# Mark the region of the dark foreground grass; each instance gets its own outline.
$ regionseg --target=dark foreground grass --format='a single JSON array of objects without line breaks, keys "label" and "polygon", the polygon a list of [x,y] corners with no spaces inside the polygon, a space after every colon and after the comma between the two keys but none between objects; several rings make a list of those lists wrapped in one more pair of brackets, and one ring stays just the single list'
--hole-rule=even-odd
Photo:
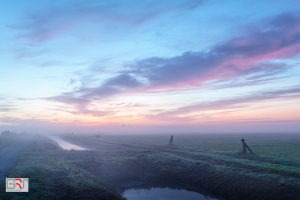
[{"label": "dark foreground grass", "polygon": [[0,199],[14,200],[23,199],[46,200],[51,199],[92,199],[115,200],[120,200],[125,199],[112,187],[102,182],[90,174],[86,174],[84,170],[75,167],[69,162],[65,160],[71,152],[66,151],[48,142],[40,141],[37,143],[32,144],[22,156],[18,164],[10,173],[9,177],[29,178],[29,183],[30,185],[28,193],[6,193],[4,182],[0,186]]},{"label": "dark foreground grass", "polygon": [[[211,196],[232,199],[278,200],[282,199],[293,200],[300,199],[299,156],[299,149],[293,146],[282,152],[284,154],[292,149],[291,154],[293,159],[287,156],[280,156],[280,152],[273,151],[269,152],[269,148],[261,148],[258,143],[253,142],[251,147],[255,146],[256,155],[240,154],[237,150],[221,151],[226,145],[230,148],[235,145],[219,144],[214,147],[215,143],[207,141],[184,138],[174,146],[165,145],[163,140],[158,137],[111,137],[96,139],[79,136],[64,136],[64,139],[68,140],[75,144],[83,144],[94,148],[96,150],[80,151],[69,151],[63,150],[47,140],[41,138],[25,152],[15,169],[11,172],[10,177],[30,177],[30,192],[26,194],[12,193],[14,194],[3,193],[5,185],[1,184],[0,199],[105,199],[122,199],[120,189],[132,183],[143,182],[171,182],[180,185],[186,184],[201,189]],[[282,143],[278,143],[281,148],[285,148]],[[269,140],[268,145],[274,145]]]}]

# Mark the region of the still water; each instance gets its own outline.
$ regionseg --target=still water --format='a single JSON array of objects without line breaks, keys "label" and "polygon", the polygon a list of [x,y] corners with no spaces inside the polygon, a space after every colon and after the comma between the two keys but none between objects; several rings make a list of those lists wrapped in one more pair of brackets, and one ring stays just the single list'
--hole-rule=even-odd
[{"label": "still water", "polygon": [[74,150],[87,150],[83,148],[73,144],[67,142],[55,136],[47,136],[58,143],[60,147],[62,147],[64,149],[69,150],[73,149]]},{"label": "still water", "polygon": [[123,196],[127,198],[127,200],[217,200],[217,199],[207,196],[203,195],[199,193],[182,189],[161,188],[152,188],[150,189],[128,189],[124,192]]}]

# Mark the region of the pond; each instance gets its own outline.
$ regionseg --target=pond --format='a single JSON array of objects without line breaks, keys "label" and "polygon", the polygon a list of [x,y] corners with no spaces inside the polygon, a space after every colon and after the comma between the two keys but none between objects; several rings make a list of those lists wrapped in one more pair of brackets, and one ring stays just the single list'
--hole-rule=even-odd
[{"label": "pond", "polygon": [[188,189],[177,189],[173,187],[155,187],[157,186],[151,187],[147,186],[143,188],[143,186],[138,186],[140,187],[134,187],[130,189],[126,189],[123,194],[123,196],[129,200],[181,200],[218,200],[218,199],[210,197],[210,196],[199,193],[199,191],[195,191]]},{"label": "pond", "polygon": [[65,141],[55,136],[51,136],[53,135],[49,136],[47,136],[51,139],[57,142],[61,148],[62,147],[63,149],[70,150],[87,150],[83,148],[78,146]]}]

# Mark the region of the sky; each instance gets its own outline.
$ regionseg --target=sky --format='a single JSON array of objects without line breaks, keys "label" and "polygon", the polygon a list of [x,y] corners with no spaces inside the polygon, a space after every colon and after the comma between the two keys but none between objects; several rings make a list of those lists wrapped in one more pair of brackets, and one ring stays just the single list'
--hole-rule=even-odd
[{"label": "sky", "polygon": [[0,130],[48,132],[63,132],[88,133],[95,132],[118,133],[173,133],[284,132],[300,132],[300,2],[295,0],[268,0],[264,1],[246,0],[172,0],[125,0],[98,1],[84,0],[18,0],[12,1],[0,0]]}]

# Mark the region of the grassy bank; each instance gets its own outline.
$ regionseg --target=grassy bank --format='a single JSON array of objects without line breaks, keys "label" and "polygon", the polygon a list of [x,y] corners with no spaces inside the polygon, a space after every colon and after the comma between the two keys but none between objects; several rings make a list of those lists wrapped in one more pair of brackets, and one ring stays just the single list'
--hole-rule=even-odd
[{"label": "grassy bank", "polygon": [[[192,185],[223,197],[234,199],[299,199],[300,195],[300,138],[298,134],[257,135],[253,134],[245,135],[231,134],[233,135],[206,134],[208,135],[175,135],[174,138],[175,145],[171,146],[166,145],[170,137],[163,135],[149,136],[104,136],[99,139],[77,136],[67,135],[61,136],[66,140],[79,145],[97,149],[97,155],[94,159],[96,167],[89,167],[87,164],[78,162],[74,164],[89,171],[99,177],[114,185],[119,185],[126,184],[127,180],[134,181],[150,181],[154,180],[175,181]],[[240,153],[242,137],[245,137],[249,146],[256,153],[253,155]]]},{"label": "grassy bank", "polygon": [[87,147],[95,150],[81,151],[67,151],[60,148],[54,143],[42,137],[25,152],[15,169],[11,172],[10,177],[30,177],[30,192],[26,194],[3,194],[4,185],[1,186],[1,194],[0,199],[26,197],[33,199],[122,199],[119,189],[134,182],[171,181],[177,183],[189,185],[201,189],[209,194],[230,199],[300,199],[300,157],[298,136],[294,135],[269,139],[262,137],[250,137],[248,144],[256,154],[254,155],[239,153],[241,146],[238,135],[226,136],[210,136],[206,135],[198,136],[174,136],[175,145],[171,146],[166,145],[170,137],[162,136],[107,136],[97,139],[85,136],[63,135],[62,138],[74,144]]},{"label": "grassy bank", "polygon": [[44,138],[40,138],[36,143],[32,144],[22,156],[18,164],[10,173],[9,177],[28,177],[30,182],[29,193],[5,193],[5,186],[3,182],[0,186],[0,199],[32,199],[39,200],[46,199],[44,200],[53,199],[94,199],[117,200],[121,200],[123,199],[119,193],[111,186],[104,183],[99,180],[91,174],[86,173],[86,171],[76,167],[66,159],[74,152],[65,151],[50,141]]}]

